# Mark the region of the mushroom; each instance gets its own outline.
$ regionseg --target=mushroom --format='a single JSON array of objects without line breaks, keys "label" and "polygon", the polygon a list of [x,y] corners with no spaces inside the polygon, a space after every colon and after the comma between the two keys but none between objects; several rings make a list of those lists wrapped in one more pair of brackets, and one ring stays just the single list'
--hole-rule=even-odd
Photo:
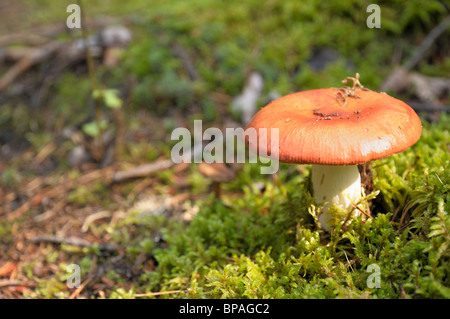
[{"label": "mushroom", "polygon": [[[392,155],[408,148],[417,142],[420,137],[422,129],[421,121],[413,109],[403,102],[384,93],[375,92],[364,88],[359,82],[359,74],[354,78],[347,78],[344,83],[351,79],[354,83],[353,87],[318,89],[294,93],[275,100],[258,112],[245,129],[254,128],[258,133],[260,128],[279,128],[279,134],[278,153],[278,161],[287,163],[312,164],[311,176],[314,195],[317,204],[324,204],[319,219],[320,227],[329,232],[336,220],[332,210],[333,204],[350,212],[362,197],[360,172],[357,165]],[[249,149],[260,154],[271,154],[271,142],[260,140],[257,144],[246,137],[246,143]],[[360,215],[359,209],[355,209],[352,216]],[[257,137],[265,140],[268,133]]]},{"label": "mushroom", "polygon": [[198,171],[204,176],[212,180],[213,182],[214,193],[216,198],[220,198],[221,188],[220,183],[232,181],[235,177],[235,172],[222,163],[209,163],[202,161],[198,166]]}]

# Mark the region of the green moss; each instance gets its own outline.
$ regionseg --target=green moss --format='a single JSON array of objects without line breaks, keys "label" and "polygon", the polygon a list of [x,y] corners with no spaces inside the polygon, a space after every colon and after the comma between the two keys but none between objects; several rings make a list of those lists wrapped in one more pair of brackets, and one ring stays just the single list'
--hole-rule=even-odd
[{"label": "green moss", "polygon": [[69,194],[67,199],[69,203],[72,203],[81,206],[86,205],[91,203],[100,202],[103,200],[103,204],[106,206],[111,202],[106,195],[107,193],[107,186],[103,181],[99,180],[92,185],[80,185],[75,187]]}]

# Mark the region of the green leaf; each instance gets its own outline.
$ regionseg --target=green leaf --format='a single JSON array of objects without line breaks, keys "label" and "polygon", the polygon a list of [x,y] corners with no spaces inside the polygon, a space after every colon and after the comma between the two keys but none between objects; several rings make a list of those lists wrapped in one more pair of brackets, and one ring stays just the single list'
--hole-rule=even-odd
[{"label": "green leaf", "polygon": [[120,97],[117,95],[119,95],[118,90],[114,89],[105,89],[107,90],[103,90],[103,97],[105,105],[109,107],[114,109],[119,108],[122,106],[122,101]]},{"label": "green leaf", "polygon": [[95,90],[92,93],[92,97],[95,99],[99,99],[103,97],[103,90],[97,90],[99,89]]},{"label": "green leaf", "polygon": [[450,288],[445,286],[440,282],[436,280],[433,280],[432,283],[433,288],[434,288],[441,294],[443,298],[449,299],[450,297]]},{"label": "green leaf", "polygon": [[[84,133],[88,135],[93,137],[97,137],[98,136],[100,131],[98,127],[97,122],[93,121],[94,122],[90,122],[83,125],[82,129]],[[107,126],[107,124],[106,120],[102,120],[100,124],[102,130],[105,130]]]},{"label": "green leaf", "polygon": [[436,229],[438,230],[434,230],[429,233],[428,236],[430,238],[440,235],[441,235],[445,232],[441,229]]},{"label": "green leaf", "polygon": [[97,90],[93,91],[92,95],[94,99],[102,99],[106,106],[114,109],[119,108],[122,106],[123,102],[119,96],[119,91],[116,89],[99,89],[101,90]]}]

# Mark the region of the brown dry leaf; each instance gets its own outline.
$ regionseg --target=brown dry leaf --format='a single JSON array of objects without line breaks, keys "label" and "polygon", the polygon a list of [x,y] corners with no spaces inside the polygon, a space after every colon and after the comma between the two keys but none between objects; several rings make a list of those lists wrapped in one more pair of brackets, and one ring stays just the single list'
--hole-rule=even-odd
[{"label": "brown dry leaf", "polygon": [[0,267],[0,277],[7,277],[16,270],[17,266],[15,262],[9,261],[10,262],[6,262],[3,266]]},{"label": "brown dry leaf", "polygon": [[10,291],[17,292],[23,295],[23,294],[27,293],[29,294],[33,291],[26,286],[24,285],[18,285],[20,286],[12,287],[8,287],[11,289],[9,289]]},{"label": "brown dry leaf", "polygon": [[104,276],[101,278],[101,282],[105,284],[108,288],[112,288],[116,284],[115,281],[114,281],[110,279],[105,276]]}]

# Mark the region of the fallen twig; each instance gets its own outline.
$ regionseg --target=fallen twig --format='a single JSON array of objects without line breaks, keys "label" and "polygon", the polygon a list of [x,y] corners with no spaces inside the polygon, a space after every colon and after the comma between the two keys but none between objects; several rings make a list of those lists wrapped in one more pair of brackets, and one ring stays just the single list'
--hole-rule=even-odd
[{"label": "fallen twig", "polygon": [[364,215],[369,218],[373,218],[370,213],[366,212],[359,207],[357,203],[356,203],[346,194],[344,194],[350,202],[352,206]]},{"label": "fallen twig", "polygon": [[114,173],[112,177],[112,181],[118,183],[129,179],[148,176],[151,174],[161,170],[171,168],[176,164],[171,160],[160,160],[155,162],[134,167],[132,169],[121,171]]},{"label": "fallen twig", "polygon": [[0,46],[3,46],[8,45],[12,43],[25,43],[28,45],[41,45],[48,42],[49,38],[46,36],[33,33],[21,33],[19,34],[16,33],[12,34],[7,34],[0,37]]},{"label": "fallen twig", "polygon": [[156,296],[168,294],[179,293],[188,293],[188,290],[174,290],[172,291],[165,291],[150,293],[134,294],[134,297],[143,297]]},{"label": "fallen twig", "polygon": [[91,224],[97,220],[99,219],[108,218],[112,216],[112,212],[108,211],[101,211],[90,215],[87,217],[86,218],[81,228],[81,231],[84,233],[88,231]]},{"label": "fallen twig", "polygon": [[386,79],[379,88],[383,91],[392,91],[396,93],[413,90],[413,92],[421,101],[430,105],[430,109],[424,106],[413,108],[417,111],[425,111],[435,113],[431,121],[438,119],[440,111],[449,112],[443,105],[438,98],[447,92],[450,86],[448,79],[444,78],[437,78],[427,77],[415,72],[410,72],[423,58],[428,50],[436,40],[440,36],[450,27],[450,16],[446,16],[437,26],[433,28],[412,55],[409,60],[404,63],[403,66],[397,67]]},{"label": "fallen twig", "polygon": [[190,79],[190,80],[194,81],[198,79],[198,75],[194,65],[189,55],[186,51],[181,45],[177,43],[173,43],[171,47],[174,53],[180,60]]},{"label": "fallen twig", "polygon": [[32,50],[15,64],[0,78],[0,92],[2,91],[19,76],[25,72],[30,68],[36,64],[46,59],[53,54],[57,50],[61,48],[62,44],[58,42],[52,42],[41,47]]},{"label": "fallen twig", "polygon": [[12,280],[2,280],[4,281],[0,281],[0,289],[3,288],[13,286],[21,286],[32,287],[36,286],[36,284],[32,282],[23,282]]},{"label": "fallen twig", "polygon": [[39,152],[36,156],[33,162],[33,165],[37,167],[38,166],[44,162],[44,161],[51,153],[57,149],[57,146],[55,142],[53,141],[51,141],[51,142],[44,146]]},{"label": "fallen twig", "polygon": [[118,249],[119,248],[113,245],[105,244],[92,243],[86,240],[79,238],[63,238],[51,235],[45,235],[41,236],[36,236],[29,239],[31,242],[36,243],[63,244],[81,247],[86,247],[90,248],[97,247],[102,251],[113,252],[117,252]]},{"label": "fallen twig", "polygon": [[[176,165],[186,165],[186,161],[179,164],[174,163],[171,159],[167,159],[165,160],[160,160],[150,163],[134,167],[128,170],[120,171],[117,172],[112,175],[112,182],[118,183],[129,179],[149,176],[151,174],[161,170],[170,168]],[[198,155],[203,151],[203,147],[201,143],[195,145],[187,154],[183,154],[183,158],[187,159],[194,158]]]},{"label": "fallen twig", "polygon": [[89,276],[80,286],[69,296],[69,299],[75,299],[81,292],[86,286],[86,285],[90,283],[94,278],[93,276]]},{"label": "fallen twig", "polygon": [[13,211],[9,213],[7,213],[6,220],[9,221],[13,220],[23,215],[31,206],[30,204],[31,200],[26,202]]},{"label": "fallen twig", "polygon": [[[114,168],[112,166],[101,169],[95,170],[85,174],[74,180],[67,177],[62,178],[57,185],[43,187],[45,180],[40,178],[36,178],[26,184],[24,188],[31,192],[40,189],[37,195],[30,195],[28,200],[21,205],[15,210],[10,212],[6,212],[6,219],[9,221],[13,220],[21,216],[29,209],[33,206],[33,202],[38,194],[41,198],[48,197],[56,197],[66,192],[76,185],[85,185],[101,178],[107,181],[109,180]],[[62,208],[61,204],[58,205],[56,210]],[[4,202],[11,202],[14,198],[9,199]]]},{"label": "fallen twig", "polygon": [[423,57],[426,52],[441,34],[443,34],[450,26],[450,16],[448,16],[444,19],[434,28],[431,31],[422,42],[416,50],[413,55],[405,64],[405,69],[409,70],[413,69],[419,62]]},{"label": "fallen twig", "polygon": [[[414,102],[408,102],[409,105],[417,112],[435,112],[436,110],[436,108],[431,105],[427,104],[418,103]],[[446,113],[450,113],[450,105],[442,105],[439,107],[439,111],[442,112]]]}]

